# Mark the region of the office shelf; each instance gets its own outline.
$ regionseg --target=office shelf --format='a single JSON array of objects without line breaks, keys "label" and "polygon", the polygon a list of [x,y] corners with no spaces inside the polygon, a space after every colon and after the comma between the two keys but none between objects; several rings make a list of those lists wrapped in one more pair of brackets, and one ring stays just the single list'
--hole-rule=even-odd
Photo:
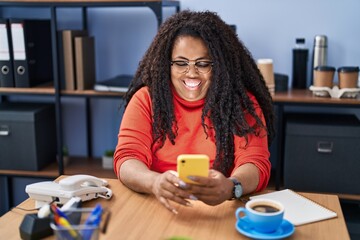
[{"label": "office shelf", "polygon": [[76,91],[64,90],[60,92],[63,96],[82,97],[91,97],[91,98],[95,97],[108,98],[119,98],[124,96],[125,94],[125,92],[106,92],[91,90]]},{"label": "office shelf", "polygon": [[[97,158],[70,157],[69,163],[66,167],[64,174],[66,175],[85,174],[94,175],[101,178],[117,178],[113,170],[105,169],[102,168],[102,164],[101,159]],[[19,176],[24,177],[31,177],[35,176],[39,178],[49,178],[54,179],[58,177],[58,164],[55,162],[38,171],[33,171],[11,170],[0,170],[0,175],[12,176],[13,177]]]},{"label": "office shelf", "polygon": [[[61,90],[60,83],[60,73],[59,50],[57,33],[59,29],[58,26],[59,17],[57,13],[58,9],[71,8],[81,10],[81,20],[83,29],[87,29],[88,9],[94,8],[131,7],[141,7],[149,8],[155,15],[158,28],[163,20],[163,15],[162,10],[166,7],[174,8],[177,13],[180,9],[179,1],[141,0],[108,0],[102,1],[86,0],[66,0],[54,1],[40,0],[36,1],[28,0],[20,0],[4,1],[0,0],[0,18],[10,18],[14,16],[19,19],[19,8],[31,10],[40,9],[46,11],[46,18],[50,20],[51,26],[51,32],[52,50],[53,72],[53,82],[49,85],[40,86],[29,88],[8,88],[0,87],[0,102],[10,101],[9,96],[18,95],[25,95],[30,97],[37,96],[48,96],[52,97],[55,105],[56,131],[57,143],[57,150],[59,161],[55,161],[50,165],[39,171],[0,170],[0,183],[6,183],[3,186],[5,206],[9,208],[15,205],[16,201],[13,196],[13,192],[19,190],[13,185],[16,179],[30,178],[35,179],[39,178],[46,179],[54,179],[61,175],[88,174],[106,178],[116,178],[114,171],[103,169],[101,165],[101,160],[92,158],[91,119],[91,109],[89,101],[92,98],[120,98],[125,95],[125,92],[100,92],[91,90],[75,91]],[[63,97],[83,98],[86,117],[87,143],[88,148],[86,157],[82,157],[72,158],[71,163],[64,167],[62,148],[63,149],[62,105],[61,100]],[[35,14],[32,18],[38,18]]]},{"label": "office shelf", "polygon": [[25,88],[1,88],[0,86],[0,95],[13,95],[18,94],[37,95],[53,95],[55,94],[55,90],[54,87],[52,87],[46,86],[48,87],[43,87]]},{"label": "office shelf", "polygon": [[[29,95],[54,96],[56,113],[58,151],[60,159],[63,159],[62,150],[63,135],[62,122],[61,99],[63,97],[78,97],[86,99],[85,106],[87,118],[87,122],[91,121],[90,116],[89,98],[121,98],[126,93],[112,92],[99,92],[91,90],[79,91],[60,90],[59,59],[59,49],[57,41],[57,33],[58,29],[57,22],[57,8],[82,8],[82,19],[83,29],[87,29],[87,11],[89,8],[108,7],[147,7],[151,9],[155,15],[158,27],[162,23],[163,17],[162,11],[164,7],[174,7],[177,13],[180,9],[179,1],[144,0],[116,0],[96,1],[92,0],[88,1],[77,0],[75,1],[69,0],[49,1],[45,0],[41,1],[23,0],[15,0],[11,1],[0,1],[0,17],[3,17],[3,9],[16,7],[27,8],[45,8],[49,10],[49,13],[51,24],[53,63],[53,86],[47,86],[28,88],[0,88],[0,100],[5,101],[7,100],[6,96],[17,95]],[[61,160],[58,167],[58,174],[60,175],[64,173],[64,167]],[[87,143],[88,147],[88,157],[91,157],[91,140],[90,138]],[[87,131],[91,138],[91,130],[88,126]]]}]

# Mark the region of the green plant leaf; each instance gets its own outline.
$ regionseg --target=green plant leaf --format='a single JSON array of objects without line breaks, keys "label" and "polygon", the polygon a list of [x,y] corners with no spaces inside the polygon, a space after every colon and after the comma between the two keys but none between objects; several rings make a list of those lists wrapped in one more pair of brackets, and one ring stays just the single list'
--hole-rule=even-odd
[{"label": "green plant leaf", "polygon": [[104,156],[113,157],[114,154],[114,150],[106,150],[105,149]]}]

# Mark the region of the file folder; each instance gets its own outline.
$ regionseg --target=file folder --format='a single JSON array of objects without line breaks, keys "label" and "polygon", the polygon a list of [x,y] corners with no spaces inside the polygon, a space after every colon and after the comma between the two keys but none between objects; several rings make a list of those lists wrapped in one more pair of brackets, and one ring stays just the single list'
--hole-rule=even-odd
[{"label": "file folder", "polygon": [[95,42],[94,37],[75,37],[74,41],[75,45],[75,55],[76,77],[76,89],[79,90],[93,89],[95,82],[95,73],[96,75],[95,66]]},{"label": "file folder", "polygon": [[11,42],[10,35],[11,37],[9,23],[7,19],[0,19],[0,87],[14,87],[13,69],[11,45]]},{"label": "file folder", "polygon": [[51,35],[51,29],[50,20],[25,19],[11,19],[10,22],[13,53],[13,63],[15,87],[31,87],[43,84],[52,81],[53,75],[52,50]]},{"label": "file folder", "polygon": [[75,45],[74,41],[75,37],[87,36],[87,34],[88,34],[86,30],[63,30],[62,33],[63,39],[62,44],[63,42],[63,49],[64,69],[65,85],[65,89],[68,90],[76,90],[76,72],[75,67],[76,69],[75,60]]}]

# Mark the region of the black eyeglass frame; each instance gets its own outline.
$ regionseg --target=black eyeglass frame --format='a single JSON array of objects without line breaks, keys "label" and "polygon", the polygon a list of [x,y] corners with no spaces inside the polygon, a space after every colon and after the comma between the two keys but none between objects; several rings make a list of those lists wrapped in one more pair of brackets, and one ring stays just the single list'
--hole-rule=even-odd
[{"label": "black eyeglass frame", "polygon": [[[173,60],[175,61],[170,61],[171,66],[173,66],[175,64],[182,63],[187,65],[186,69],[184,71],[180,72],[178,70],[178,73],[183,74],[188,73],[190,69],[190,65],[194,65],[196,72],[200,74],[206,74],[210,72],[211,71],[214,64],[214,62],[210,61],[205,61],[187,60],[189,61],[183,60]],[[203,72],[199,71],[198,65],[197,64],[199,63],[203,63],[210,64],[210,67],[208,71],[207,72]],[[180,66],[179,64],[178,66]]]}]

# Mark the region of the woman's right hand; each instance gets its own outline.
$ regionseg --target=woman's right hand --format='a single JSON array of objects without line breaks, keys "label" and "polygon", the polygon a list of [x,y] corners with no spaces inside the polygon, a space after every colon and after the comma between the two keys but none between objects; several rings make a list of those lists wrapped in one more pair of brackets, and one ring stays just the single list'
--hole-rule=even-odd
[{"label": "woman's right hand", "polygon": [[163,173],[160,173],[149,170],[147,166],[142,162],[138,160],[134,159],[129,159],[123,163],[119,169],[120,174],[119,178],[124,185],[133,190],[137,192],[145,193],[154,194],[161,204],[165,206],[169,210],[176,214],[177,212],[170,202],[172,201],[186,206],[191,206],[191,203],[186,199],[198,200],[187,190],[191,187],[189,186],[179,179],[176,171],[167,171]]},{"label": "woman's right hand", "polygon": [[153,193],[160,202],[162,204],[169,210],[176,214],[178,213],[176,209],[171,205],[170,201],[176,202],[176,203],[187,206],[191,206],[191,203],[185,199],[197,200],[196,198],[188,192],[186,191],[186,187],[187,187],[186,183],[181,180],[177,177],[177,173],[174,171],[167,171],[158,175],[153,183],[152,188]]}]

